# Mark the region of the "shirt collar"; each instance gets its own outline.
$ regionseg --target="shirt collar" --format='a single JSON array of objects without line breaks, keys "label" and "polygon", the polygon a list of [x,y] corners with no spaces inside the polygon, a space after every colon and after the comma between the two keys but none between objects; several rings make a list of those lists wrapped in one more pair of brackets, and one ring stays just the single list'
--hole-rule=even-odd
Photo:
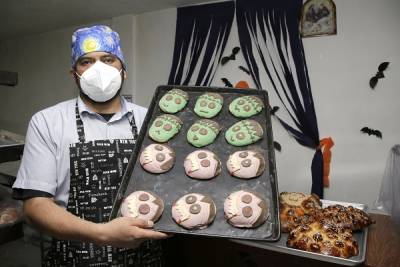
[{"label": "shirt collar", "polygon": [[[113,121],[121,119],[124,116],[128,114],[132,114],[133,112],[133,108],[131,107],[132,108],[127,107],[129,106],[127,100],[122,96],[120,96],[121,104],[121,110],[114,115],[110,122]],[[83,101],[79,95],[77,101],[78,101],[78,105],[79,113],[81,115],[85,114],[89,114],[98,115],[98,114],[87,107],[87,106]]]}]

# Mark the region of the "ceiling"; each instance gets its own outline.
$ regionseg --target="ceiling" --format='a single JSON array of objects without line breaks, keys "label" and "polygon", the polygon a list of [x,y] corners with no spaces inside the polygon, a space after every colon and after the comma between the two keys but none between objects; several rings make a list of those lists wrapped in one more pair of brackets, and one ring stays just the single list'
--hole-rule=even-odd
[{"label": "ceiling", "polygon": [[54,30],[66,27],[91,23],[98,21],[110,19],[110,18],[127,14],[138,14],[158,10],[196,4],[204,2],[208,2],[211,0],[82,0],[1,0],[0,30],[0,40],[16,38],[20,36],[40,33]]}]

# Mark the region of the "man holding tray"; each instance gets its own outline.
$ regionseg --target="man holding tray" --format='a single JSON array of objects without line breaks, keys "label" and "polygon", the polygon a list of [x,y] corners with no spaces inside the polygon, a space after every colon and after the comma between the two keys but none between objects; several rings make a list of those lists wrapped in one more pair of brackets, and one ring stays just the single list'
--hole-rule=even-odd
[{"label": "man holding tray", "polygon": [[154,240],[166,238],[167,234],[151,230],[153,223],[131,218],[123,217],[108,221],[115,197],[118,191],[122,177],[135,144],[138,133],[146,113],[146,109],[126,101],[120,95],[123,82],[126,77],[125,66],[118,34],[106,26],[94,26],[75,31],[72,37],[72,73],[79,91],[79,96],[75,99],[63,102],[38,112],[32,117],[28,129],[23,157],[16,181],[13,186],[15,198],[24,200],[24,212],[27,220],[39,229],[54,237],[51,248],[43,260],[43,266],[162,266],[162,250],[159,242]]}]

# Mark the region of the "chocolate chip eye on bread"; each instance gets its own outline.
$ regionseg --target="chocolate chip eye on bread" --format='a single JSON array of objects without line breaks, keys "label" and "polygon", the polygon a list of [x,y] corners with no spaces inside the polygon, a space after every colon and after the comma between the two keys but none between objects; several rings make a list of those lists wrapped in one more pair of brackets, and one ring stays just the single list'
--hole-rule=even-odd
[{"label": "chocolate chip eye on bread", "polygon": [[347,258],[358,255],[359,251],[357,241],[353,238],[352,231],[349,229],[339,227],[330,222],[323,222],[317,221],[307,225],[300,225],[290,232],[287,242],[287,246],[298,249],[338,257]]},{"label": "chocolate chip eye on bread", "polygon": [[322,209],[322,204],[318,196],[314,194],[308,195],[302,193],[292,192],[281,192],[279,198],[280,206],[280,211],[281,231],[287,233],[289,232],[299,225],[308,223],[312,222],[316,219],[309,214],[316,210]]},{"label": "chocolate chip eye on bread", "polygon": [[289,192],[282,192],[280,195],[280,212],[281,228],[282,232],[289,232],[300,225],[309,224],[315,221],[320,221],[331,222],[338,226],[350,229],[353,231],[361,230],[374,222],[366,212],[351,206],[345,207],[341,205],[334,205],[323,208],[318,196],[314,194],[308,195],[301,193]]}]

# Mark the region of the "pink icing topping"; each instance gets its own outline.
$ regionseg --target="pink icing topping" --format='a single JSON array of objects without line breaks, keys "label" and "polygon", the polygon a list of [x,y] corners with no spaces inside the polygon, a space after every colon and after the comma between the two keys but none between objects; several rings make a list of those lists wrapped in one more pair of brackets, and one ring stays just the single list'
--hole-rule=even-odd
[{"label": "pink icing topping", "polygon": [[[202,201],[204,197],[203,195],[195,193],[191,193],[183,196],[177,201],[176,201],[172,207],[172,217],[177,223],[185,228],[190,229],[203,229],[207,227],[209,223],[209,219],[211,210],[210,208],[210,204]],[[197,213],[197,209],[195,214],[190,212],[190,208],[194,205],[200,205],[200,212]],[[186,197],[190,195],[196,197],[196,202],[189,204],[186,201]],[[215,204],[213,202],[214,208],[215,212]]]},{"label": "pink icing topping", "polygon": [[211,179],[217,175],[217,170],[220,165],[219,160],[214,158],[215,154],[208,150],[196,150],[187,156],[184,162],[184,168],[187,175],[193,178],[202,179]]},{"label": "pink icing topping", "polygon": [[[145,191],[137,191],[132,193],[127,197],[123,201],[121,205],[121,212],[122,216],[127,217],[131,217],[148,221],[153,221],[159,219],[155,217],[159,209],[164,208],[153,202],[156,198],[152,195]],[[145,201],[141,201],[139,197],[143,194],[146,194],[150,197]],[[143,196],[142,199],[146,199]],[[145,214],[143,213],[148,212]]]}]

